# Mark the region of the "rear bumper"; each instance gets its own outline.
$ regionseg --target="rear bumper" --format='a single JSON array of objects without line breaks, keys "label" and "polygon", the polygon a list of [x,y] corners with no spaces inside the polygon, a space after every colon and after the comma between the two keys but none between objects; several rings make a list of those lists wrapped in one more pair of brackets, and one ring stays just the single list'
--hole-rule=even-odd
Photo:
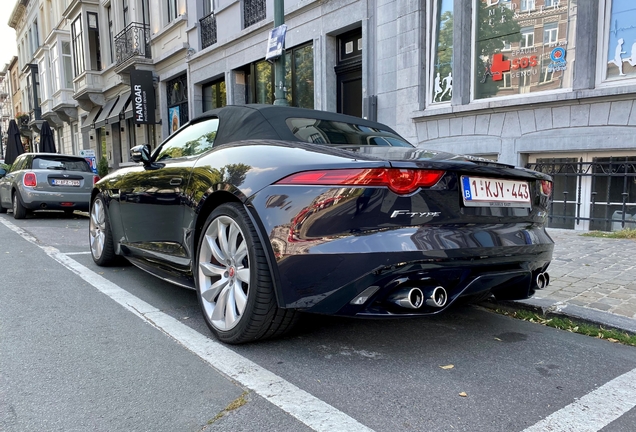
[{"label": "rear bumper", "polygon": [[90,202],[90,192],[63,192],[65,193],[42,191],[25,188],[21,190],[21,196],[23,204],[28,210],[42,210],[46,209],[59,210],[65,210],[70,209],[88,211]]},{"label": "rear bumper", "polygon": [[[542,226],[491,225],[456,228],[428,227],[380,232],[359,237],[353,236],[325,242],[308,249],[303,253],[285,256],[278,261],[279,287],[283,307],[303,309],[310,312],[349,316],[416,316],[440,313],[460,297],[488,291],[503,299],[523,299],[532,296],[536,287],[536,275],[546,270],[552,258],[553,242]],[[406,287],[419,287],[423,289],[432,286],[442,286],[448,291],[448,301],[444,308],[421,307],[416,310],[396,307],[388,300],[395,292]],[[350,303],[369,287],[378,287],[370,298],[362,304],[355,305]]]}]

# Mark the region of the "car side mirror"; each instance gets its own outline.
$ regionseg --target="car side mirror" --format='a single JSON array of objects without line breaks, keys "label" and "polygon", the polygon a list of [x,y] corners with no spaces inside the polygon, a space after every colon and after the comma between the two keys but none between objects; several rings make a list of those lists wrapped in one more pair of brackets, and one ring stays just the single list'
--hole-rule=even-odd
[{"label": "car side mirror", "polygon": [[145,144],[132,147],[130,151],[132,160],[137,163],[141,162],[145,165],[149,165],[151,157],[151,149],[149,144]]}]

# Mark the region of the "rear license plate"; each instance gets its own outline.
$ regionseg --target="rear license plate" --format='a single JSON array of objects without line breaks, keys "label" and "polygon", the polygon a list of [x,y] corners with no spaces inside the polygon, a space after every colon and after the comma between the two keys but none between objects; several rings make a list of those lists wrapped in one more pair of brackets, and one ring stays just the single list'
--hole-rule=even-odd
[{"label": "rear license plate", "polygon": [[529,186],[527,181],[497,179],[466,176],[461,176],[463,202],[465,206],[474,207],[531,207],[531,199]]},{"label": "rear license plate", "polygon": [[59,186],[80,186],[80,180],[62,179],[53,179],[52,181],[52,185]]}]

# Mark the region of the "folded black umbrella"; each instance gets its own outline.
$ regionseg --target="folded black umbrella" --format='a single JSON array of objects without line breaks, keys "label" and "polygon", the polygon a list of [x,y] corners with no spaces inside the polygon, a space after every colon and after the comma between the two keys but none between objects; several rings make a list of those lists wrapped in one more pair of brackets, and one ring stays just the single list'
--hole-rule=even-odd
[{"label": "folded black umbrella", "polygon": [[8,137],[5,158],[5,164],[11,165],[20,154],[24,153],[24,149],[22,143],[20,132],[15,120],[13,119],[9,121],[9,126],[7,132]]},{"label": "folded black umbrella", "polygon": [[45,153],[57,153],[54,141],[54,138],[52,130],[49,125],[47,121],[44,121],[41,127],[40,136],[39,151]]}]

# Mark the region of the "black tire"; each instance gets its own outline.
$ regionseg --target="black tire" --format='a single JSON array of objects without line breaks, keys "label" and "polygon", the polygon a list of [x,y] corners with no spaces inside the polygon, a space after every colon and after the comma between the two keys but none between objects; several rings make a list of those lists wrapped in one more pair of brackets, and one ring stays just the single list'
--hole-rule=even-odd
[{"label": "black tire", "polygon": [[110,266],[118,264],[119,257],[115,254],[107,207],[104,199],[100,192],[91,204],[89,219],[89,246],[93,260],[98,266]]},{"label": "black tire", "polygon": [[1,203],[0,204],[0,214],[6,213],[7,211],[7,209],[3,207]]},{"label": "black tire", "polygon": [[28,212],[25,206],[23,204],[19,192],[15,191],[12,196],[13,208],[13,215],[14,219],[23,219],[26,217]]},{"label": "black tire", "polygon": [[[288,332],[295,325],[298,315],[294,310],[282,309],[277,306],[272,280],[264,249],[244,207],[236,203],[226,203],[215,209],[208,217],[201,233],[196,252],[196,265],[194,273],[199,301],[205,321],[212,332],[220,341],[230,344],[238,344],[280,336]],[[215,253],[212,244],[216,246]]]}]

